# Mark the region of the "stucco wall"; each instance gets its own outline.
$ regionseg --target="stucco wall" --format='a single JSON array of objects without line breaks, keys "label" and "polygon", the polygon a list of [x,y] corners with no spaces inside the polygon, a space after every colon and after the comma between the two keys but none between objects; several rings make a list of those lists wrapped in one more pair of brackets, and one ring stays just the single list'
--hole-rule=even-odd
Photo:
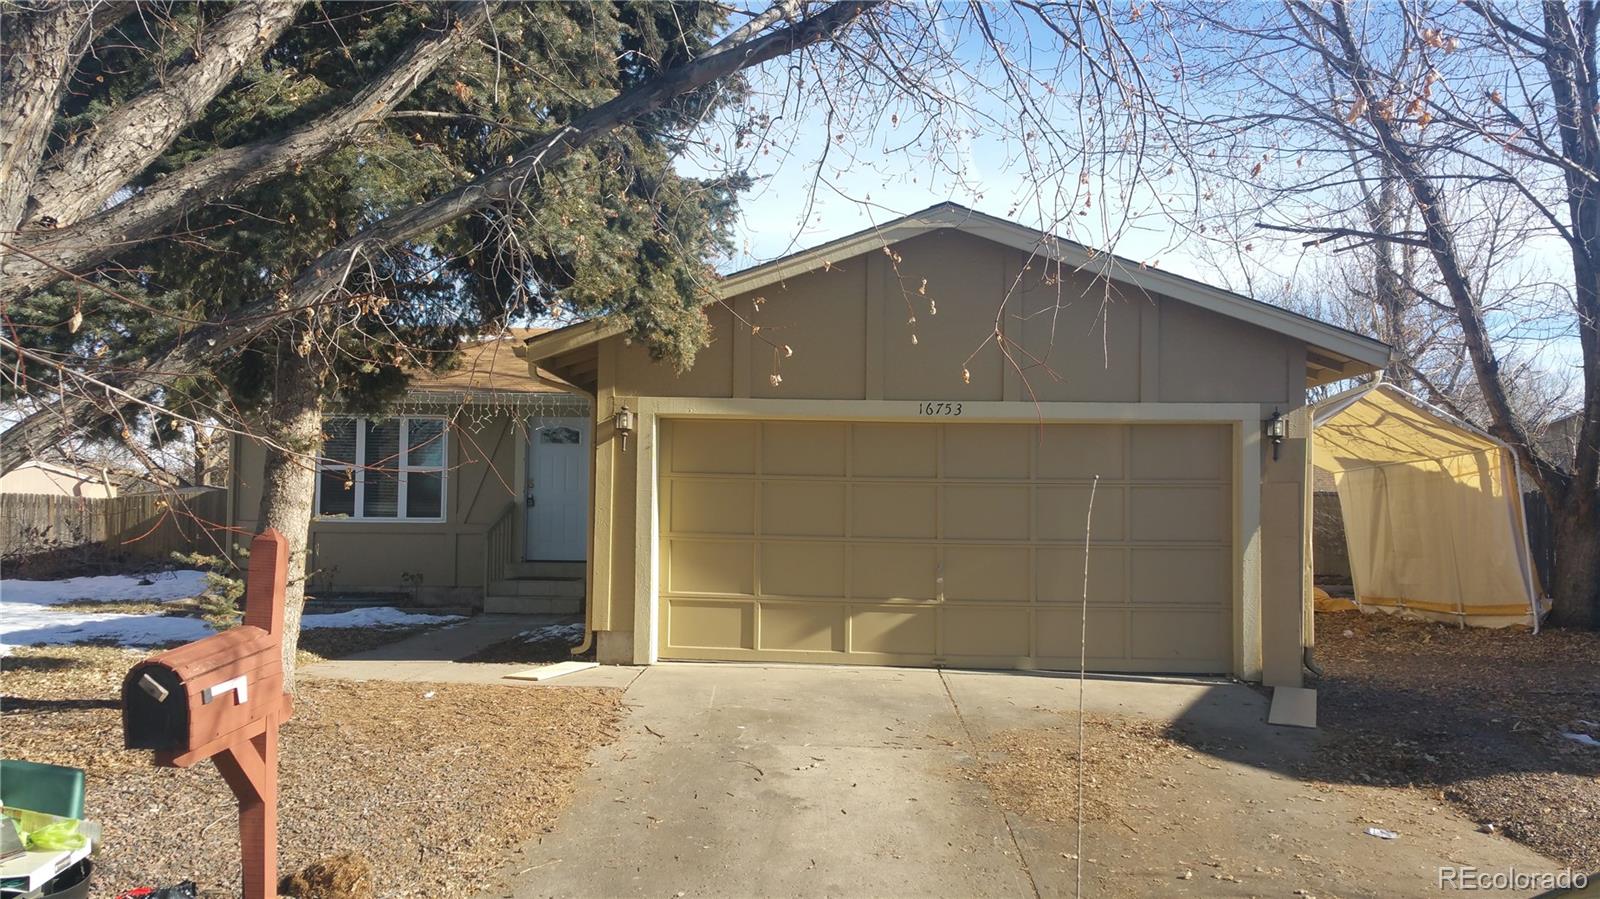
[{"label": "stucco wall", "polygon": [[[760,327],[756,334],[724,307],[710,311],[715,339],[686,374],[651,361],[643,348],[616,337],[600,343],[597,408],[595,548],[590,576],[596,630],[620,632],[600,640],[602,657],[624,652],[635,621],[636,441],[624,455],[608,424],[616,408],[641,396],[867,400],[1257,403],[1264,419],[1276,409],[1287,414],[1304,405],[1305,346],[1295,339],[1169,298],[1086,277],[966,233],[940,230],[894,245],[893,255],[872,251],[728,300],[738,318]],[[1260,536],[1263,646],[1268,683],[1299,684],[1303,622],[1304,438],[1295,433],[1274,459],[1263,447]]]},{"label": "stucco wall", "polygon": [[[527,436],[511,415],[498,415],[480,426],[462,421],[452,424],[447,449],[447,519],[441,523],[313,521],[310,537],[311,591],[372,591],[412,593],[421,602],[477,603],[482,599],[484,533],[517,496],[522,481],[519,445]],[[265,450],[259,442],[236,438],[231,491],[234,521],[241,534],[253,534],[258,524]]]}]

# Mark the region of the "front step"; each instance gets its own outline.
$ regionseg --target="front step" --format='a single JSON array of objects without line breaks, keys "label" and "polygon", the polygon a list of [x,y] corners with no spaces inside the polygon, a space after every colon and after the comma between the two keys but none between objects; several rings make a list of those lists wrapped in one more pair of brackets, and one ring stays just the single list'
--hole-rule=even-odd
[{"label": "front step", "polygon": [[507,564],[501,578],[492,582],[485,591],[484,612],[489,613],[530,614],[581,614],[586,594],[586,563],[581,561],[521,561]]},{"label": "front step", "polygon": [[549,577],[554,578],[585,578],[587,563],[582,561],[521,561],[507,564],[504,574],[504,578],[511,579]]},{"label": "front step", "polygon": [[493,595],[518,596],[575,597],[582,599],[585,594],[585,580],[581,578],[532,577],[497,580],[491,584],[486,592]]},{"label": "front step", "polygon": [[502,595],[490,592],[484,599],[484,612],[488,614],[572,614],[581,613],[583,609],[583,597]]}]

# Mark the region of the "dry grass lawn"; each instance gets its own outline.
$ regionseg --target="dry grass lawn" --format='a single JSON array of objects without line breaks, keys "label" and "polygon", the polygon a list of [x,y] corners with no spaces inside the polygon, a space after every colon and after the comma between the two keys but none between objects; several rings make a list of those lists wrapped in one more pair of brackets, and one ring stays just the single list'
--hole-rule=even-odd
[{"label": "dry grass lawn", "polygon": [[[286,874],[333,853],[355,849],[379,872],[379,896],[474,896],[509,850],[549,826],[568,800],[590,750],[611,741],[620,710],[620,690],[308,681],[303,683],[293,719],[281,731],[280,870]],[[187,770],[151,768],[148,753],[122,750],[118,694],[121,676],[143,653],[101,646],[23,648],[0,662],[6,755],[79,767],[88,770],[88,816],[104,824],[105,840],[97,862],[97,894],[108,895],[133,887],[196,879],[207,896],[235,895],[239,865],[233,799],[209,762]]]},{"label": "dry grass lawn", "polygon": [[1600,633],[1556,630],[1533,634],[1524,629],[1476,629],[1351,612],[1317,614],[1317,657],[1327,674],[1319,683],[1319,716],[1326,738],[1308,773],[1330,781],[1421,788],[1441,796],[1476,820],[1576,869],[1600,872],[1600,751],[1561,736],[1561,732],[1588,732],[1600,738]]},{"label": "dry grass lawn", "polygon": [[[988,786],[999,803],[1009,810],[1054,824],[1075,817],[1078,798],[1078,733],[1075,713],[1061,713],[1062,724],[1043,728],[1018,728],[997,733],[977,746],[980,765],[973,770],[976,777]],[[1084,770],[1084,813],[1087,820],[1111,820],[1127,813],[1128,786],[1132,781],[1151,776],[1161,761],[1183,755],[1186,748],[1171,738],[1165,725],[1142,719],[1089,714],[1084,719],[1087,766]]]}]

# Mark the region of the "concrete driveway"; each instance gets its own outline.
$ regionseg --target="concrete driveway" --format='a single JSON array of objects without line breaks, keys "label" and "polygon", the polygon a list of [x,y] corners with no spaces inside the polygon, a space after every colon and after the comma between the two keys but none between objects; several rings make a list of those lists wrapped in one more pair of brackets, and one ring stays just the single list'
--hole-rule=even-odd
[{"label": "concrete driveway", "polygon": [[[1076,709],[1078,681],[1049,675],[897,669],[669,664],[644,669],[628,688],[629,715],[618,743],[599,751],[571,807],[552,832],[523,849],[501,874],[507,885],[485,896],[546,897],[1072,896],[1074,892],[1076,838],[1071,807],[1049,821],[1006,812],[984,783],[968,775],[986,738],[1002,730],[1061,725],[1061,711]],[[1266,696],[1250,687],[1223,683],[1100,679],[1087,682],[1087,709],[1174,722],[1200,746],[1129,792],[1127,803],[1146,812],[1085,828],[1083,895],[1392,896],[1436,893],[1440,865],[1554,871],[1556,864],[1506,839],[1477,833],[1471,823],[1417,791],[1306,784],[1285,772],[1314,745],[1315,732],[1266,726]],[[1364,833],[1375,822],[1402,835],[1391,842]]]}]

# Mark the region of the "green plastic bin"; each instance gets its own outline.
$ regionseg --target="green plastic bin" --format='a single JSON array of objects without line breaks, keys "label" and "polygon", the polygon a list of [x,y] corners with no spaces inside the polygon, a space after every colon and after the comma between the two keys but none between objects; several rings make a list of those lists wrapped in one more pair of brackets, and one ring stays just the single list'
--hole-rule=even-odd
[{"label": "green plastic bin", "polygon": [[84,773],[81,769],[17,760],[0,760],[0,805],[75,819],[83,818],[85,787]]}]

